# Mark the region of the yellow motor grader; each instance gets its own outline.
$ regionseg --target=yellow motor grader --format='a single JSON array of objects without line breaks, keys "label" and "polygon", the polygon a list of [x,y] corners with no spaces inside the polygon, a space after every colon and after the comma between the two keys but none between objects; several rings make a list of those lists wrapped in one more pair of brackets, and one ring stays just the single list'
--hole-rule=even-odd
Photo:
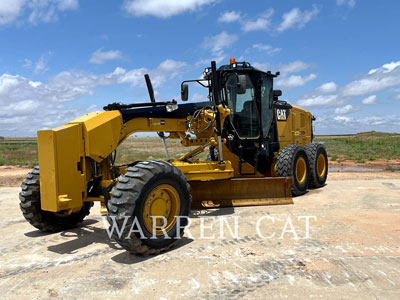
[{"label": "yellow motor grader", "polygon": [[[145,75],[151,102],[129,104],[113,103],[106,106],[103,112],[92,112],[55,129],[38,131],[38,144],[39,166],[27,175],[20,193],[20,206],[26,220],[41,231],[56,232],[76,226],[88,215],[94,201],[99,201],[108,208],[108,221],[122,230],[114,232],[113,237],[119,244],[132,253],[155,254],[168,249],[177,243],[184,230],[191,207],[211,207],[283,204],[292,204],[292,195],[297,196],[306,192],[308,188],[318,188],[325,184],[328,172],[327,155],[323,145],[319,143],[313,143],[312,114],[304,110],[279,99],[283,92],[273,89],[273,80],[279,73],[264,72],[253,67],[247,62],[237,62],[232,58],[229,64],[217,68],[214,60],[203,74],[203,79],[188,80],[181,83],[181,97],[183,101],[188,100],[189,83],[199,84],[208,90],[208,102],[178,103],[174,100],[166,102],[156,102],[152,85],[149,76]],[[126,139],[136,132],[156,132],[165,146],[166,160],[135,161],[127,165],[115,166],[117,148]],[[181,157],[169,157],[166,138],[180,140],[181,145],[191,150]],[[207,159],[202,161],[197,157],[205,151],[209,151]]]}]

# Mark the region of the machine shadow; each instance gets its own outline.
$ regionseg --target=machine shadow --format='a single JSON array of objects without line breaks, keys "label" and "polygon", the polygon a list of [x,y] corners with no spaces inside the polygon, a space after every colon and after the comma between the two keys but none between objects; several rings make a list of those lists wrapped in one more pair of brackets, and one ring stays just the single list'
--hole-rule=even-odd
[{"label": "machine shadow", "polygon": [[80,227],[63,231],[58,234],[62,237],[69,238],[75,238],[59,244],[46,247],[48,250],[62,255],[65,254],[74,254],[79,250],[94,244],[104,244],[115,250],[121,250],[122,248],[115,242],[109,238],[106,229],[95,227],[88,224],[84,224]]},{"label": "machine shadow", "polygon": [[165,253],[172,253],[178,249],[187,245],[194,241],[193,240],[193,239],[185,237],[182,237],[178,244],[166,252],[156,255],[150,255],[146,256],[136,255],[132,254],[127,251],[125,251],[116,255],[111,258],[114,262],[122,264],[130,265],[143,262],[157,257],[164,254]]},{"label": "machine shadow", "polygon": [[[29,232],[24,233],[25,236],[33,238],[40,237],[48,236],[53,235],[59,234],[59,232],[45,232],[38,230],[34,230]],[[99,221],[92,219],[85,219],[80,225],[80,227],[83,227],[97,223]],[[73,228],[76,229],[78,228]]]},{"label": "machine shadow", "polygon": [[194,219],[197,218],[205,217],[220,216],[233,215],[235,211],[233,207],[223,207],[219,208],[192,208],[189,217]]},{"label": "machine shadow", "polygon": [[[91,219],[87,219],[82,222],[80,227],[75,228],[56,233],[48,233],[35,230],[24,234],[25,236],[33,238],[49,236],[54,237],[56,241],[62,238],[73,238],[63,242],[53,245],[47,247],[47,250],[62,255],[69,255],[78,253],[79,250],[94,244],[104,244],[115,250],[125,250],[113,240],[109,239],[108,234],[106,229],[93,226],[93,224],[98,223],[98,220]],[[124,251],[110,258],[115,262],[123,264],[133,264],[138,263],[157,257],[158,255],[143,256],[130,254],[128,251]],[[168,254],[192,242],[194,240],[183,236],[178,244],[168,251]]]}]

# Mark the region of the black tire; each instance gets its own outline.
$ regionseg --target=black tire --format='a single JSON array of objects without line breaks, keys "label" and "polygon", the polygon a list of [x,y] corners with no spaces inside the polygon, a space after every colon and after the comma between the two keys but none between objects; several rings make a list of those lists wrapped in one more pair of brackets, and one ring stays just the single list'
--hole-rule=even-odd
[{"label": "black tire", "polygon": [[[183,218],[181,221],[181,229],[175,223],[171,229],[167,232],[169,239],[162,235],[152,239],[153,233],[146,229],[143,214],[145,202],[151,191],[162,185],[168,185],[173,187],[177,192],[179,196],[180,207],[179,216],[183,216],[188,217],[192,198],[190,192],[190,187],[184,175],[178,168],[167,162],[154,160],[140,162],[134,166],[129,168],[126,174],[122,175],[118,178],[119,182],[112,190],[112,196],[107,205],[109,222],[112,227],[115,220],[117,227],[123,232],[119,235],[115,230],[112,236],[115,241],[125,249],[134,254],[140,254],[144,255],[155,254],[168,250],[179,242],[176,237],[182,237],[184,228],[187,224],[187,219]],[[133,223],[140,226],[143,236],[138,231],[137,225],[133,227],[137,230],[134,234],[130,233]]]},{"label": "black tire", "polygon": [[22,190],[19,195],[20,203],[20,208],[25,218],[31,225],[40,230],[46,232],[56,232],[72,228],[76,226],[83,221],[84,218],[90,213],[90,209],[93,205],[93,202],[84,202],[82,209],[78,213],[73,213],[67,216],[61,216],[49,211],[45,211],[41,209],[40,192],[40,179],[39,168],[37,165],[27,176],[21,186]]},{"label": "black tire", "polygon": [[[324,186],[327,179],[328,171],[328,159],[326,150],[322,143],[312,143],[305,146],[305,149],[309,160],[310,166],[310,179],[309,186],[312,188],[318,188]],[[318,159],[320,161],[318,164]]]},{"label": "black tire", "polygon": [[[305,148],[297,145],[290,145],[283,148],[278,154],[276,170],[277,177],[292,177],[292,196],[298,196],[304,194],[307,190],[309,182],[309,178],[310,174],[309,170],[309,163]],[[305,163],[304,170],[304,178],[302,175],[302,180],[298,181],[297,171],[298,161],[303,159]]]}]

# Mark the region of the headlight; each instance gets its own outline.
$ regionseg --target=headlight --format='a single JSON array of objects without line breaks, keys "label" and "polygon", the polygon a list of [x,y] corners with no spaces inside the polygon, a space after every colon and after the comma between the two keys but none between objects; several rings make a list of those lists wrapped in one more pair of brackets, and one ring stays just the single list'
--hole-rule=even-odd
[{"label": "headlight", "polygon": [[166,107],[167,112],[171,112],[177,110],[178,108],[178,104],[167,104]]}]

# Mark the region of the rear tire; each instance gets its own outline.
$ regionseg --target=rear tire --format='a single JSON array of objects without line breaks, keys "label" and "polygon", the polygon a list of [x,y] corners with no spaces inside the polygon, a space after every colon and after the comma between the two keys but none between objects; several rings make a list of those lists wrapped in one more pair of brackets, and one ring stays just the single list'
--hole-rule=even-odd
[{"label": "rear tire", "polygon": [[[191,203],[190,185],[188,184],[185,176],[178,168],[169,163],[162,161],[144,161],[137,164],[133,167],[128,168],[127,173],[118,178],[119,182],[113,189],[111,198],[108,202],[107,208],[109,212],[108,219],[112,227],[115,221],[119,230],[121,230],[120,235],[114,229],[112,237],[115,241],[125,249],[134,254],[140,254],[144,255],[155,254],[168,250],[178,243],[179,239],[175,238],[183,235],[184,228],[187,224],[187,218],[182,218],[180,224],[182,228],[178,228],[176,221],[176,217],[181,216],[188,217]],[[162,215],[166,216],[167,223],[165,227],[166,234],[171,238],[167,238],[161,233],[157,233],[155,239],[153,236],[153,228],[150,221],[152,216],[157,216]],[[135,230],[132,234],[131,229]]]},{"label": "rear tire", "polygon": [[276,175],[279,177],[292,177],[292,196],[298,196],[304,194],[307,190],[309,182],[310,170],[308,158],[304,147],[296,145],[290,145],[283,148],[278,154],[276,166]]},{"label": "rear tire", "polygon": [[328,162],[327,153],[325,147],[320,143],[312,143],[305,146],[305,148],[310,164],[310,181],[309,186],[312,188],[318,188],[324,186],[327,178],[328,172]]},{"label": "rear tire", "polygon": [[58,215],[52,212],[41,210],[40,191],[40,179],[39,168],[37,165],[32,172],[28,173],[27,177],[21,186],[22,190],[19,195],[20,203],[20,208],[25,218],[31,225],[44,232],[56,232],[72,228],[76,226],[83,221],[84,218],[90,213],[90,209],[93,205],[93,202],[84,202],[82,209],[78,212],[64,216]]}]

